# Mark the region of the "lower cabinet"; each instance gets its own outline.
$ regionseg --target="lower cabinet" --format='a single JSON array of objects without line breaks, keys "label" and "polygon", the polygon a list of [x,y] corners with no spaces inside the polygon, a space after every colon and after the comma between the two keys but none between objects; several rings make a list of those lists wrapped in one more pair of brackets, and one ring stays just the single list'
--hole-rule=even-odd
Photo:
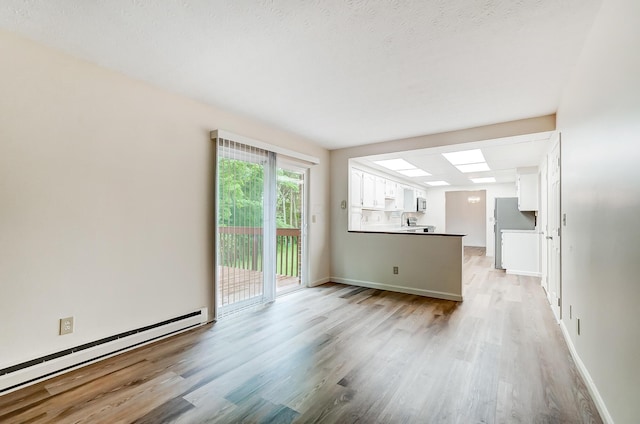
[{"label": "lower cabinet", "polygon": [[536,231],[516,230],[502,230],[502,265],[507,273],[534,276],[541,276],[540,263],[540,239],[541,235]]}]

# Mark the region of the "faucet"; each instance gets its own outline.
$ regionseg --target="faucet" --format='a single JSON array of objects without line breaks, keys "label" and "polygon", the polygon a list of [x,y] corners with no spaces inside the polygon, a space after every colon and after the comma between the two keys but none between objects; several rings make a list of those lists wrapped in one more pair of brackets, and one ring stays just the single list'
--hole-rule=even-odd
[{"label": "faucet", "polygon": [[407,214],[407,212],[402,212],[401,215],[401,227],[406,225],[407,227],[408,225],[408,219],[406,218]]}]

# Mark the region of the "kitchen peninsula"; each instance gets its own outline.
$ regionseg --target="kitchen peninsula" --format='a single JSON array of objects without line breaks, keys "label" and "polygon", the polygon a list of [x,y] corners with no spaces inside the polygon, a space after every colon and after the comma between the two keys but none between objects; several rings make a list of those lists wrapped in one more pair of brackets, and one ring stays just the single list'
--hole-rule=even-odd
[{"label": "kitchen peninsula", "polygon": [[[463,234],[443,234],[428,232],[384,231],[357,231],[348,231],[345,248],[352,253],[348,260],[337,264],[336,271],[341,278],[332,278],[333,281],[358,286],[413,294],[449,300],[462,301],[462,290]],[[397,269],[397,274],[393,272]]]},{"label": "kitchen peninsula", "polygon": [[443,234],[435,231],[441,230],[425,220],[427,206],[425,188],[409,179],[374,168],[370,165],[350,159],[348,201],[343,201],[342,209],[348,212],[348,231],[343,241],[344,248],[351,254],[333,261],[333,281],[358,286],[405,293],[456,301],[462,301],[463,234]]}]

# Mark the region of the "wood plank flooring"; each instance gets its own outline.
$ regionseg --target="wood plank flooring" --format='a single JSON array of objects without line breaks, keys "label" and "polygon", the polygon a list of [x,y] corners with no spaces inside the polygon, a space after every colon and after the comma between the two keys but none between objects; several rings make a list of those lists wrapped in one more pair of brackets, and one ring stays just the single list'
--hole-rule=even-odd
[{"label": "wood plank flooring", "polygon": [[5,423],[315,423],[601,423],[600,417],[578,373],[536,278],[513,276],[494,269],[481,250],[468,248],[465,252],[464,273],[464,303],[459,303],[331,283],[283,296],[273,304],[150,345],[0,397],[0,422]]}]

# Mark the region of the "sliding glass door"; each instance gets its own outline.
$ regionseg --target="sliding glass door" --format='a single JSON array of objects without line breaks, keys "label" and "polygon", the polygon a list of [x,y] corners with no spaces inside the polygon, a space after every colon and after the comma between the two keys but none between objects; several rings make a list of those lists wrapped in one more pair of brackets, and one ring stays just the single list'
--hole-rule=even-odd
[{"label": "sliding glass door", "polygon": [[305,208],[304,200],[305,196],[305,178],[306,170],[295,166],[284,161],[279,161],[277,171],[277,183],[276,220],[277,225],[276,236],[276,289],[278,294],[286,292],[301,287],[304,240],[305,216],[304,212]]},{"label": "sliding glass door", "polygon": [[301,287],[304,269],[305,181],[308,170],[290,158],[280,156],[276,167],[276,154],[267,150],[217,137],[216,172],[216,316],[220,317],[241,309],[274,300],[276,293],[283,293]]},{"label": "sliding glass door", "polygon": [[219,138],[217,149],[217,269],[216,296],[218,317],[242,308],[274,300],[274,247],[272,241],[275,235],[273,204],[275,189],[275,155],[274,153]]}]

